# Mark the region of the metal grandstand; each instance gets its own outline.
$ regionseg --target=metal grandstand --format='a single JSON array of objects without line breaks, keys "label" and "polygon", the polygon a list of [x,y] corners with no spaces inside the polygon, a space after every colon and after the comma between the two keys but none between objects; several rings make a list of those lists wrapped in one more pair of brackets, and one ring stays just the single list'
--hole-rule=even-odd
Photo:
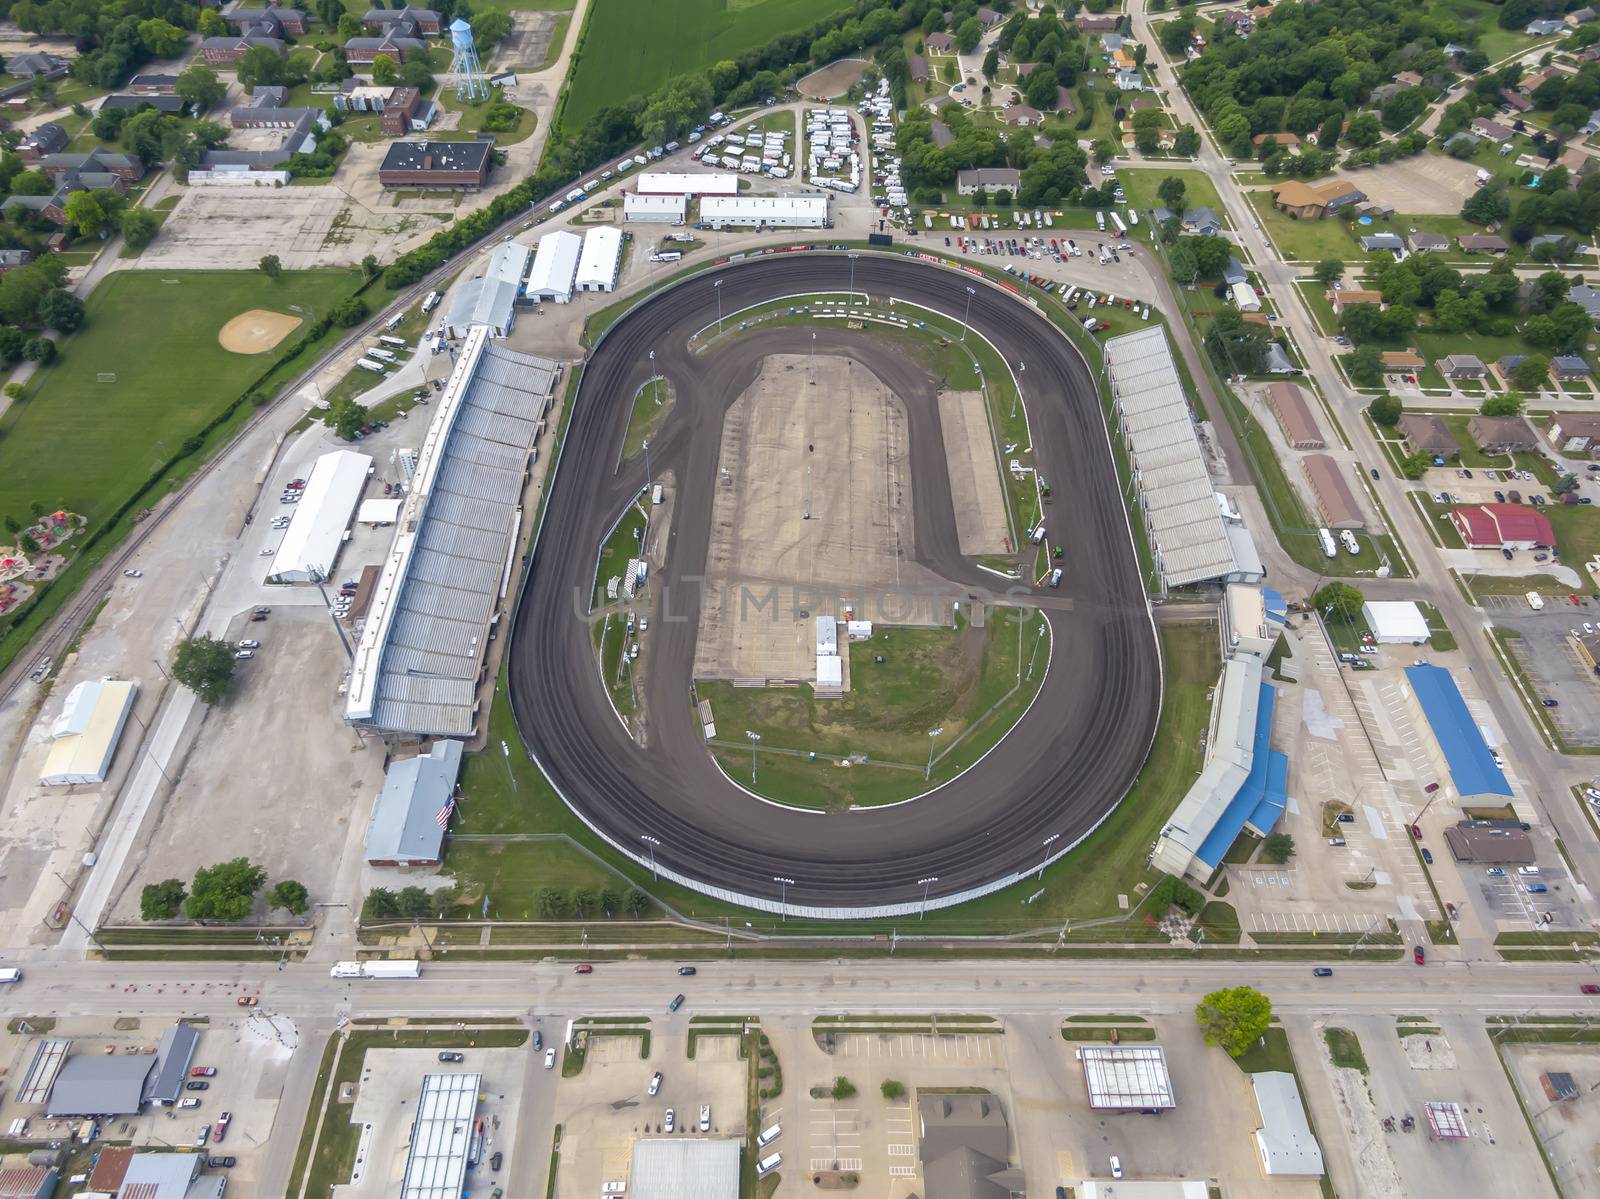
[{"label": "metal grandstand", "polygon": [[559,371],[555,362],[510,350],[490,341],[489,330],[477,325],[468,332],[421,449],[414,478],[369,609],[351,673],[345,716],[353,723],[395,733],[469,736],[476,730],[478,682],[488,638],[506,589],[522,517],[520,502],[533,445]]},{"label": "metal grandstand", "polygon": [[1174,587],[1228,575],[1236,569],[1232,548],[1213,497],[1214,490],[1164,330],[1155,325],[1106,341],[1105,358],[1121,434],[1130,458],[1146,524],[1164,586]]}]

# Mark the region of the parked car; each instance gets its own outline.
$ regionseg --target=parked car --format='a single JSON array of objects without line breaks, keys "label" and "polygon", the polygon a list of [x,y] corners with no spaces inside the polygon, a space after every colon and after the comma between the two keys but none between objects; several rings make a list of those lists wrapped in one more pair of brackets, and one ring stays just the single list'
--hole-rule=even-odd
[{"label": "parked car", "polygon": [[1488,867],[1486,872],[1488,877],[1495,878],[1500,878],[1505,876],[1505,872],[1504,868],[1496,866]]},{"label": "parked car", "polygon": [[1524,876],[1537,876],[1541,874],[1541,868],[1537,865],[1525,865],[1517,868],[1517,874]]},{"label": "parked car", "polygon": [[440,1062],[459,1063],[464,1061],[464,1054],[458,1051],[440,1051],[437,1056]]},{"label": "parked car", "polygon": [[123,572],[124,577],[135,578],[140,578],[144,576],[142,570],[134,569],[128,569]]},{"label": "parked car", "polygon": [[1420,850],[1423,861],[1428,865],[1433,865],[1433,857],[1430,850],[1426,847],[1424,847]]},{"label": "parked car", "polygon": [[544,1068],[547,1070],[554,1068],[556,1057],[556,1052],[554,1046],[545,1051]]},{"label": "parked car", "polygon": [[234,1167],[237,1162],[237,1157],[230,1155],[215,1155],[207,1157],[206,1162],[207,1167],[217,1169],[226,1169]]},{"label": "parked car", "polygon": [[211,1077],[215,1076],[217,1072],[215,1067],[205,1066],[193,1066],[190,1071],[191,1077]]},{"label": "parked car", "polygon": [[1580,992],[1584,994],[1595,995],[1600,995],[1600,984],[1592,983],[1580,984]]},{"label": "parked car", "polygon": [[260,641],[253,639],[244,639],[237,642],[237,648],[241,649],[250,650],[260,648]]},{"label": "parked car", "polygon": [[675,1109],[668,1107],[665,1112],[663,1131],[667,1133],[671,1133],[675,1131]]},{"label": "parked car", "polygon": [[1331,977],[1333,972],[1331,968],[1325,967],[1318,967],[1313,970],[1314,977]]},{"label": "parked car", "polygon": [[704,1104],[700,1106],[699,1115],[699,1130],[703,1133],[711,1131],[711,1104]]},{"label": "parked car", "polygon": [[240,995],[237,1000],[237,1005],[243,1007],[254,1007],[258,1005],[259,1001],[259,997],[255,995]]},{"label": "parked car", "polygon": [[211,1126],[209,1124],[202,1126],[197,1134],[194,1143],[196,1147],[203,1147],[209,1142],[210,1138]]},{"label": "parked car", "polygon": [[191,1091],[203,1091],[208,1089],[209,1083],[203,1080],[190,1080],[185,1085],[185,1089]]},{"label": "parked car", "polygon": [[1413,959],[1415,964],[1420,966],[1425,965],[1426,960],[1424,946],[1418,945],[1413,948]]},{"label": "parked car", "polygon": [[1533,882],[1525,885],[1525,889],[1528,894],[1543,894],[1548,892],[1548,885],[1542,882]]},{"label": "parked car", "polygon": [[223,1140],[228,1127],[231,1121],[231,1111],[224,1111],[218,1119],[213,1129],[212,1140],[218,1144]]},{"label": "parked car", "polygon": [[201,1098],[192,1096],[185,1096],[178,1101],[178,1107],[182,1109],[191,1109],[198,1108],[201,1104]]},{"label": "parked car", "polygon": [[252,659],[255,655],[254,650],[238,650],[233,655],[236,660],[245,660]]},{"label": "parked car", "polygon": [[647,1091],[648,1095],[653,1096],[658,1093],[663,1081],[663,1073],[657,1070],[653,1075],[648,1086]]},{"label": "parked car", "polygon": [[693,966],[680,966],[676,972],[681,976],[693,976],[697,974],[697,968]]},{"label": "parked car", "polygon": [[542,1050],[543,1046],[543,1039],[541,1031],[535,1030],[533,1036],[532,1046],[535,1052]]},{"label": "parked car", "polygon": [[679,992],[669,1004],[667,1010],[669,1014],[677,1011],[685,1001],[685,995]]},{"label": "parked car", "polygon": [[1120,1159],[1117,1155],[1111,1155],[1109,1161],[1113,1179],[1121,1179],[1123,1176],[1123,1171]]},{"label": "parked car", "polygon": [[503,1153],[500,1151],[495,1151],[490,1158],[490,1167],[492,1171],[498,1171],[501,1167],[503,1163]]}]

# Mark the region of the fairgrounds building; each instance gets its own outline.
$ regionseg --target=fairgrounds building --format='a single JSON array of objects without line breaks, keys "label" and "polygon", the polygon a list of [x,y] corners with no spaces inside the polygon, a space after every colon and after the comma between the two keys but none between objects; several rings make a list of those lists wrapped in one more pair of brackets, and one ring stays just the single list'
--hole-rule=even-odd
[{"label": "fairgrounds building", "polygon": [[479,324],[468,331],[420,450],[414,477],[369,606],[346,697],[346,720],[387,734],[472,736],[478,724],[478,689],[490,634],[498,622],[513,573],[522,521],[522,495],[559,370],[555,362],[510,350],[490,339],[490,329]]}]

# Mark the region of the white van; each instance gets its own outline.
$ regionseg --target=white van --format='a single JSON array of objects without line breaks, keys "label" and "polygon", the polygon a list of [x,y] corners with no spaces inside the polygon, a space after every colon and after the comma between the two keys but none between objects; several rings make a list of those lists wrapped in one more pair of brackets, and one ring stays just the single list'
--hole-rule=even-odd
[{"label": "white van", "polygon": [[19,982],[22,977],[22,971],[18,968],[13,967],[9,968],[0,968],[0,984],[9,984]]},{"label": "white van", "polygon": [[783,1159],[779,1152],[761,1160],[757,1165],[756,1169],[758,1177],[764,1176],[780,1167]]},{"label": "white van", "polygon": [[782,1129],[781,1124],[775,1124],[760,1133],[757,1139],[757,1144],[758,1148],[764,1148],[775,1140],[781,1135]]}]

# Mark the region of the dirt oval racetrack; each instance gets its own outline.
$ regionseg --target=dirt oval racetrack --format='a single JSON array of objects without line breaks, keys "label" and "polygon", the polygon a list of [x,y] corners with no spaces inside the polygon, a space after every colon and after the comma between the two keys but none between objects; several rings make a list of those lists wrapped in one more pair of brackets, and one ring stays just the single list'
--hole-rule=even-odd
[{"label": "dirt oval racetrack", "polygon": [[[970,322],[1020,374],[1039,465],[1053,487],[1052,539],[1066,543],[1069,562],[1061,590],[1023,587],[1052,624],[1052,663],[1035,703],[998,746],[960,777],[905,805],[824,813],[773,806],[734,786],[711,761],[689,695],[699,603],[692,582],[705,567],[723,413],[758,371],[762,356],[810,343],[806,331],[791,327],[752,332],[697,356],[686,348],[691,335],[724,314],[786,296],[847,290],[852,266],[844,254],[788,253],[750,259],[695,276],[645,299],[608,330],[585,368],[513,622],[508,664],[512,708],[526,745],[567,805],[614,847],[699,891],[791,915],[863,916],[915,911],[927,891],[931,907],[1016,881],[1076,844],[1116,806],[1145,762],[1162,695],[1159,650],[1126,521],[1093,377],[1071,342],[1028,304],[972,276],[904,256],[861,254],[854,263],[854,286],[877,302],[895,298],[961,319],[970,296]],[[650,447],[653,474],[672,472],[678,484],[666,568],[652,577],[672,602],[652,618],[645,700],[651,718],[647,748],[636,746],[613,712],[596,668],[586,608],[599,542],[645,478],[638,462],[616,463],[634,394],[651,373],[653,368],[672,380],[677,402]],[[916,560],[963,592],[1006,601],[996,579],[959,554],[937,405],[912,405],[908,416]],[[838,347],[851,335],[836,327],[826,335]]]}]

